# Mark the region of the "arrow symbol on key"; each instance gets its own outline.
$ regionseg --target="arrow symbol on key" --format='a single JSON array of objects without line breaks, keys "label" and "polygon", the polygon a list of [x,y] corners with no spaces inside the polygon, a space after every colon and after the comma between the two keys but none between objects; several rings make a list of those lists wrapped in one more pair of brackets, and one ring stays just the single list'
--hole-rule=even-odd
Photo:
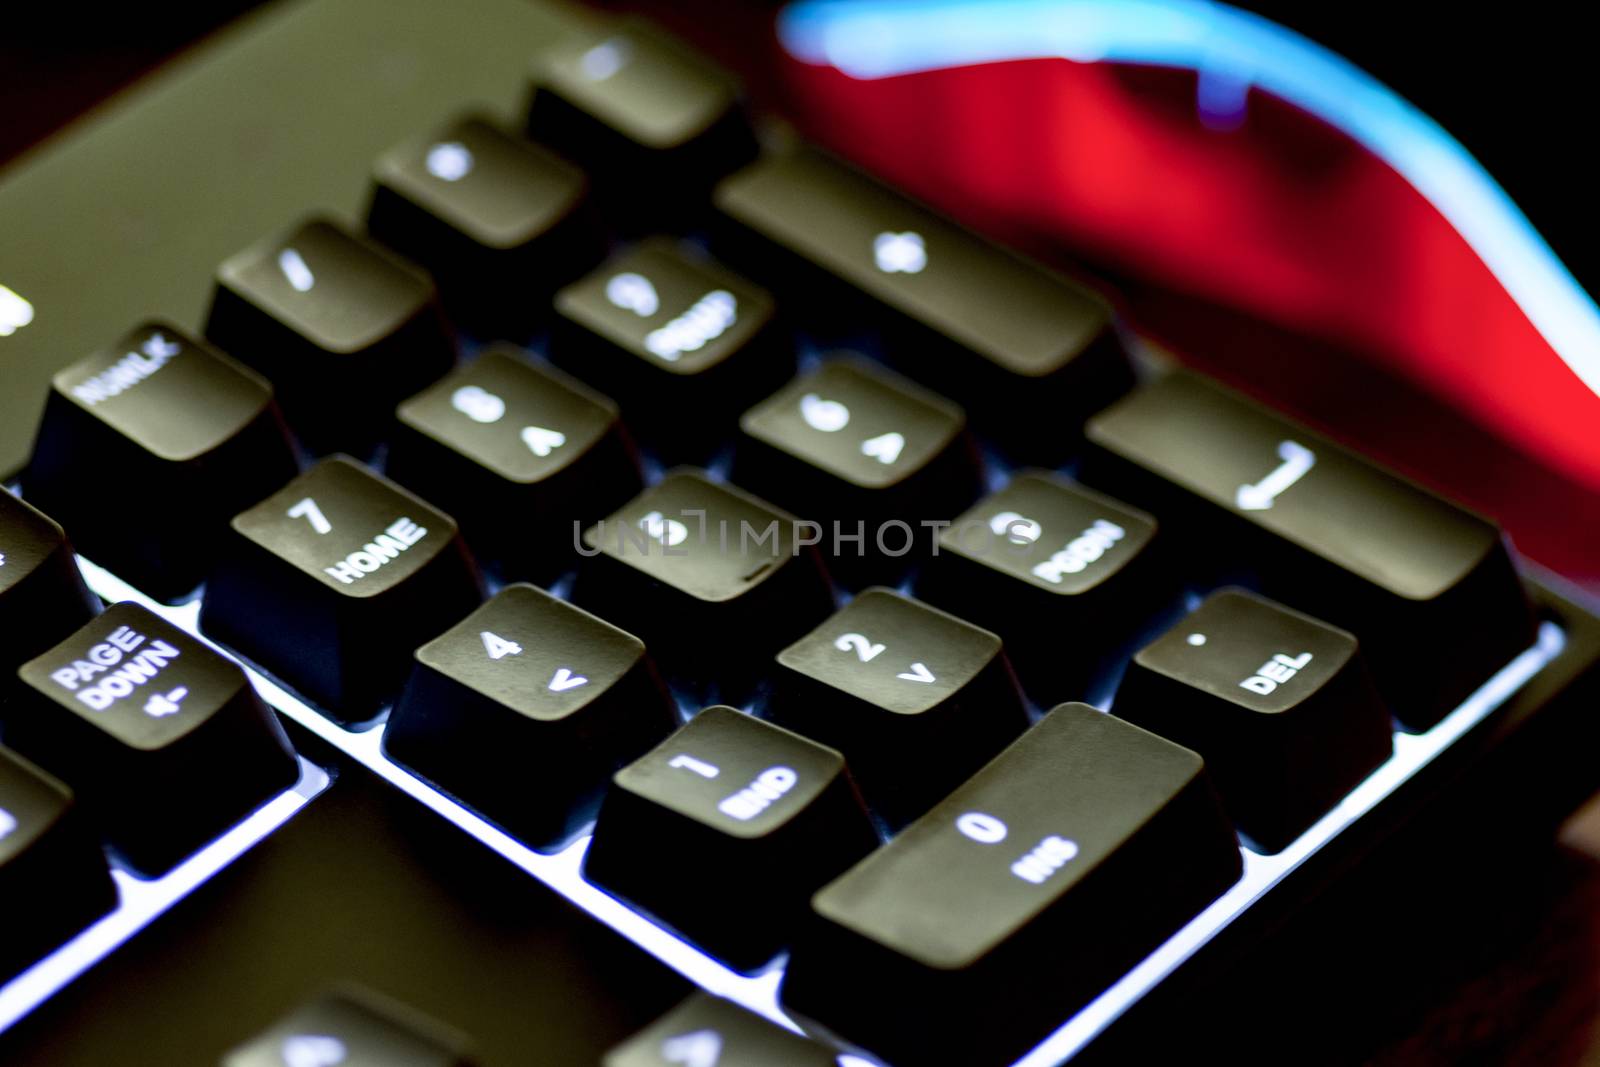
[{"label": "arrow symbol on key", "polygon": [[666,1062],[690,1067],[716,1067],[722,1048],[722,1039],[716,1031],[707,1029],[672,1037],[661,1044],[661,1056]]},{"label": "arrow symbol on key", "polygon": [[548,685],[548,689],[553,692],[562,692],[587,684],[588,679],[580,675],[575,675],[569,668],[562,667],[557,670]]},{"label": "arrow symbol on key", "polygon": [[1238,509],[1249,511],[1270,509],[1277,497],[1300,480],[1315,465],[1316,457],[1312,451],[1293,441],[1286,440],[1279,443],[1278,452],[1281,464],[1259,482],[1242,485],[1236,491],[1235,502]]},{"label": "arrow symbol on key", "polygon": [[869,439],[863,442],[860,449],[863,454],[885,465],[891,465],[898,459],[906,443],[903,435],[897,432],[890,432]]},{"label": "arrow symbol on key", "polygon": [[536,455],[542,458],[550,455],[553,450],[564,445],[567,439],[563,433],[536,426],[526,426],[521,431],[521,438],[525,445]]},{"label": "arrow symbol on key", "polygon": [[143,708],[144,712],[154,717],[163,717],[175,714],[180,711],[180,705],[189,693],[186,687],[179,686],[164,694],[153,695],[146,703]]},{"label": "arrow symbol on key", "polygon": [[925,684],[931,684],[936,680],[935,676],[921,661],[912,663],[909,671],[897,674],[897,678],[904,680],[917,682]]}]

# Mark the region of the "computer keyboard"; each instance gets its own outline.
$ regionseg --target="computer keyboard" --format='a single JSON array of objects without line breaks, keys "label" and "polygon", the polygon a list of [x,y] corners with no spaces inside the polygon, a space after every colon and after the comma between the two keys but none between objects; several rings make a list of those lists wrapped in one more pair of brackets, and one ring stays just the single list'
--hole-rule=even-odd
[{"label": "computer keyboard", "polygon": [[1154,993],[1211,973],[1533,719],[1553,720],[1600,658],[1600,622],[1523,572],[1496,525],[1220,384],[1152,357],[1100,296],[945,219],[823,151],[756,130],[729,75],[653,26],[507,0],[301,0],[256,15],[0,180],[0,283],[35,303],[0,346],[14,374],[0,441],[0,602],[6,683],[0,729],[0,904],[16,921],[0,946],[0,1057],[19,1063],[221,1063],[229,1067],[399,1065],[1057,1064],[1088,1055]]}]

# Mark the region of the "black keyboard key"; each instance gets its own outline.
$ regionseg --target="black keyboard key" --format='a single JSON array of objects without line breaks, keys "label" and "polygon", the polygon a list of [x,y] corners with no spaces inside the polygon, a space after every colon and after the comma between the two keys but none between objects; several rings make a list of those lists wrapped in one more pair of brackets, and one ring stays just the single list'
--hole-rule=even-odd
[{"label": "black keyboard key", "polygon": [[299,439],[315,451],[369,452],[388,428],[394,404],[447,371],[454,361],[454,348],[436,308],[434,284],[426,274],[375,243],[325,219],[312,219],[236,254],[221,265],[205,331],[209,340],[266,375],[277,387],[280,403]]},{"label": "black keyboard key", "polygon": [[794,380],[743,415],[733,477],[804,518],[824,523],[828,557],[846,579],[867,570],[886,576],[914,560],[931,555],[935,528],[922,521],[949,521],[982,491],[976,453],[965,433],[965,415],[959,407],[896,376],[852,361],[836,360]]},{"label": "black keyboard key", "polygon": [[695,458],[732,434],[737,413],[782,383],[793,372],[794,354],[775,321],[775,304],[765,291],[670,240],[655,237],[625,251],[556,295],[557,319],[550,357],[573,373],[604,385],[620,401],[631,428],[668,460]]},{"label": "black keyboard key", "polygon": [[49,647],[93,617],[99,605],[86,588],[61,526],[32,506],[0,488],[0,632],[7,636],[0,650],[0,694],[12,686],[16,666]]},{"label": "black keyboard key", "polygon": [[1173,629],[1136,654],[1118,690],[1114,710],[1121,717],[1201,753],[1234,820],[1261,848],[1275,852],[1288,844],[1393,753],[1390,718],[1374,690],[1354,636],[1239,589],[1215,593]]},{"label": "black keyboard key", "polygon": [[14,753],[0,747],[0,908],[9,918],[4,938],[0,938],[0,984],[112,909],[118,897],[103,854],[89,835],[67,787]]},{"label": "black keyboard key", "polygon": [[796,942],[781,995],[786,1007],[897,1063],[1004,1064],[1116,978],[1238,879],[1242,856],[1198,755],[1086,705],[1069,703],[1053,711],[928,814],[815,896],[815,921]]},{"label": "black keyboard key", "polygon": [[728,1001],[698,992],[628,1041],[606,1053],[601,1067],[836,1067],[836,1054],[831,1050],[753,1014]]},{"label": "black keyboard key", "polygon": [[534,364],[509,346],[496,347],[398,405],[398,424],[387,456],[387,475],[455,516],[479,560],[505,576],[549,579],[573,564],[577,528],[598,520],[639,491],[643,482],[613,402],[560,372]]},{"label": "black keyboard key", "polygon": [[585,167],[609,201],[608,216],[629,221],[687,211],[702,201],[715,181],[755,157],[756,144],[743,109],[737,84],[709,60],[640,21],[629,20],[612,23],[593,34],[575,35],[543,54],[534,71],[527,132]]},{"label": "black keyboard key", "polygon": [[1264,591],[1355,633],[1396,718],[1413,729],[1432,726],[1497,669],[1533,642],[1532,615],[1498,526],[1203,378],[1179,371],[1145,387],[1091,420],[1086,432],[1093,446],[1083,478],[1149,507],[1171,523],[1177,536],[1207,538],[1207,543],[1227,546],[1226,559],[1258,570]]},{"label": "black keyboard key", "polygon": [[[604,802],[583,871],[592,882],[650,914],[735,969],[751,973],[766,964],[786,946],[813,892],[872,850],[878,841],[838,752],[724,705],[705,709],[659,746],[620,771]],[[762,885],[758,894],[738,892],[754,880]]]},{"label": "black keyboard key", "polygon": [[482,599],[479,578],[450,517],[344,456],[323,460],[259,504],[237,515],[204,599],[199,622],[206,633],[249,657],[342,723],[369,721],[398,690],[409,672],[412,650],[472,609]]},{"label": "black keyboard key", "polygon": [[72,528],[78,549],[154,598],[174,600],[193,590],[204,579],[230,517],[294,475],[297,460],[267,382],[245,367],[163,323],[148,323],[133,330],[113,346],[64,369],[55,376],[24,485],[30,499]]},{"label": "black keyboard key", "polygon": [[600,260],[604,248],[597,224],[586,207],[588,181],[579,169],[549,151],[512,134],[480,116],[468,116],[390,149],[375,164],[376,185],[367,223],[371,235],[431,271],[455,314],[490,328],[521,330],[539,316],[540,299]]},{"label": "black keyboard key", "polygon": [[1146,513],[1045,471],[1019,473],[1006,487],[982,500],[939,533],[937,556],[929,561],[916,582],[918,596],[995,631],[1005,640],[1007,652],[1029,694],[1042,706],[1080,697],[1111,660],[1123,657],[1123,645],[1136,635],[1138,627],[1177,592],[1176,580],[1160,559],[1156,520]]},{"label": "black keyboard key", "polygon": [[973,420],[992,435],[1037,460],[1055,460],[1070,451],[1078,423],[1131,385],[1131,374],[1105,301],[1069,280],[990,243],[821,152],[801,149],[764,159],[720,183],[713,198],[728,227],[721,247],[731,260],[782,292],[809,294],[818,310],[847,322],[866,316],[887,330],[886,356],[920,381],[972,405]]},{"label": "black keyboard key", "polygon": [[639,639],[533,586],[520,584],[509,586],[457,624],[416,651],[416,666],[388,721],[383,744],[387,755],[498,823],[530,847],[555,850],[590,824],[611,775],[667,734],[676,723],[676,709]]},{"label": "black keyboard key", "polygon": [[832,610],[831,589],[814,550],[815,534],[784,513],[733,486],[715,483],[701,472],[677,470],[582,535],[584,556],[573,595],[580,604],[640,635],[674,682],[681,682],[706,700],[741,698],[778,648]]},{"label": "black keyboard key", "polygon": [[893,827],[915,818],[980,767],[1026,728],[1028,720],[999,636],[887,589],[869,589],[778,655],[769,716],[781,724],[843,750],[871,806]]},{"label": "black keyboard key", "polygon": [[71,784],[115,851],[140,873],[160,875],[299,778],[298,764],[283,731],[236,664],[139,605],[127,602],[113,605],[86,626],[18,670],[26,689],[5,712],[7,742]]},{"label": "black keyboard key", "polygon": [[472,1067],[469,1039],[452,1028],[396,1001],[359,987],[348,985],[301,1005],[255,1037],[224,1055],[220,1067]]}]

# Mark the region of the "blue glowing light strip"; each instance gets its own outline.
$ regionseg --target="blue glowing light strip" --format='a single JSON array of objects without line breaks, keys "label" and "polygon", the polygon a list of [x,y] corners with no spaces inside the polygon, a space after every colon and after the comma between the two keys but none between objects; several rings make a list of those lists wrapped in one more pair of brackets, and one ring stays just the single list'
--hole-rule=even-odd
[{"label": "blue glowing light strip", "polygon": [[10,1027],[155,920],[282,825],[329,785],[328,773],[302,758],[298,783],[271,800],[166,875],[156,880],[140,880],[117,868],[112,872],[119,898],[118,907],[0,988],[0,1033]]},{"label": "blue glowing light strip", "polygon": [[[1425,734],[1394,734],[1394,754],[1329,812],[1280,853],[1265,856],[1243,849],[1244,873],[1239,882],[1019,1061],[1014,1067],[1049,1067],[1068,1059],[1287,876],[1496,709],[1554,659],[1566,644],[1563,631],[1553,623],[1542,623],[1536,644],[1522,653]],[[585,836],[557,854],[542,854],[532,850],[389,760],[381,750],[383,726],[358,733],[345,730],[246,664],[245,669],[264,698],[282,712],[711,993],[723,996],[781,1025],[799,1030],[777,1003],[782,967],[754,977],[741,976],[582,879],[581,866],[591,838]],[[79,559],[90,588],[110,601],[134,600],[203,641],[198,629],[198,602],[178,607],[161,606],[100,567]],[[850,1055],[840,1056],[840,1067],[865,1067],[869,1061]]]},{"label": "blue glowing light strip", "polygon": [[803,0],[779,15],[779,37],[787,51],[804,62],[831,66],[861,80],[1018,59],[1064,58],[1082,62],[1111,61],[1197,70],[1205,87],[1254,85],[1324,120],[1382,159],[1420,192],[1464,238],[1555,352],[1591,390],[1600,395],[1600,310],[1510,198],[1463,146],[1426,115],[1352,63],[1284,27],[1256,15],[1206,0]]}]

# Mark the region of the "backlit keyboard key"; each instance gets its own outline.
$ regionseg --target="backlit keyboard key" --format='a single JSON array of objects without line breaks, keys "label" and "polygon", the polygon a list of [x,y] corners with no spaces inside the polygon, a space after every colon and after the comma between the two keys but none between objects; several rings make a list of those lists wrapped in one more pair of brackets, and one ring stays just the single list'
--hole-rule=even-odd
[{"label": "backlit keyboard key", "polygon": [[225,1054],[220,1067],[473,1067],[469,1039],[452,1028],[402,1004],[359,987],[346,986],[299,1006],[253,1039]]},{"label": "backlit keyboard key", "polygon": [[1070,450],[1079,422],[1131,385],[1130,371],[1114,331],[1110,309],[1101,299],[1057,274],[991,244],[821,152],[803,149],[763,159],[720,183],[713,199],[728,226],[719,250],[782,293],[806,294],[814,311],[887,330],[886,356],[921,381],[972,406],[973,419],[984,429],[1036,461],[1054,461]]},{"label": "backlit keyboard key", "polygon": [[[813,892],[870,851],[878,841],[838,752],[725,706],[704,709],[668,739],[618,773],[605,801],[585,863],[586,878],[642,909],[737,970],[752,971],[767,963],[786,945]],[[762,886],[756,894],[737,891],[755,881]]]},{"label": "backlit keyboard key", "polygon": [[414,670],[388,721],[383,747],[392,759],[434,782],[535,848],[559,848],[590,823],[610,775],[666,735],[676,723],[676,711],[641,640],[531,585],[510,585],[454,626],[416,651]]},{"label": "backlit keyboard key", "polygon": [[1261,847],[1274,852],[1290,842],[1393,753],[1390,719],[1374,690],[1354,636],[1242,590],[1225,590],[1212,595],[1174,628],[1136,654],[1117,692],[1114,712],[1123,718],[1201,753],[1235,822]]},{"label": "backlit keyboard key", "polygon": [[1084,479],[1145,505],[1169,520],[1176,538],[1194,537],[1226,551],[1191,554],[1197,572],[1242,567],[1256,569],[1267,592],[1356,633],[1394,716],[1413,729],[1431,726],[1533,640],[1531,613],[1498,526],[1197,375],[1179,371],[1139,390],[1092,420],[1085,431],[1095,449],[1085,462]]},{"label": "backlit keyboard key", "polygon": [[551,359],[579,376],[604,385],[621,403],[629,424],[653,450],[671,458],[691,458],[731,435],[738,412],[786,380],[794,368],[792,345],[776,326],[774,299],[765,291],[668,239],[654,238],[625,251],[556,295],[557,319]]},{"label": "backlit keyboard key", "polygon": [[732,486],[715,483],[701,473],[686,469],[670,472],[664,480],[582,534],[585,556],[574,591],[576,602],[641,636],[663,667],[708,700],[742,693],[781,646],[832,610],[831,589],[805,530],[793,517]]},{"label": "backlit keyboard key", "polygon": [[115,905],[117,896],[104,855],[91,839],[67,787],[13,752],[0,747],[0,908],[9,919],[4,938],[0,938],[0,985],[45,953],[68,940]]},{"label": "backlit keyboard key", "polygon": [[1082,695],[1086,684],[1176,589],[1176,576],[1168,574],[1157,556],[1157,522],[1150,515],[1047,472],[1024,472],[967,511],[939,533],[938,555],[927,563],[917,581],[918,596],[999,633],[1029,695],[1045,706]]},{"label": "backlit keyboard key", "polygon": [[143,324],[114,345],[56,374],[24,485],[30,498],[72,528],[80,551],[148,594],[163,599],[179,598],[203,581],[231,516],[294,476],[298,464],[268,383],[247,368],[165,324]]},{"label": "backlit keyboard key", "polygon": [[714,181],[755,157],[756,145],[741,105],[737,83],[707,59],[639,21],[618,21],[595,33],[573,36],[541,56],[534,69],[528,134],[586,167],[610,202],[607,209],[612,218],[637,219],[681,212],[704,198]]},{"label": "backlit keyboard key", "polygon": [[1023,703],[997,636],[939,610],[886,589],[869,589],[778,655],[769,717],[799,732],[842,750],[871,804],[890,825],[899,825],[920,814],[1017,736],[1027,725]]},{"label": "backlit keyboard key", "polygon": [[892,374],[850,361],[834,360],[792,382],[742,415],[733,477],[804,518],[824,523],[828,557],[847,578],[867,568],[892,575],[896,559],[902,565],[931,554],[934,528],[922,521],[949,521],[979,494],[981,487],[975,451],[965,433],[965,415],[958,406]]},{"label": "backlit keyboard key", "polygon": [[112,847],[137,871],[160,875],[298,778],[298,765],[282,729],[236,664],[136,603],[114,605],[63,642],[23,666],[18,673],[28,689],[4,713],[8,743],[71,783]]},{"label": "backlit keyboard key", "polygon": [[15,668],[91,619],[99,605],[86,588],[62,528],[32,506],[0,488],[0,632],[7,636],[0,648],[0,693],[13,686]]},{"label": "backlit keyboard key", "polygon": [[635,1036],[606,1054],[601,1067],[836,1067],[836,1053],[725,1000],[698,992]]},{"label": "backlit keyboard key", "polygon": [[1241,854],[1198,755],[1085,705],[1069,703],[1054,710],[937,807],[816,895],[814,923],[796,940],[781,996],[786,1007],[895,1063],[1006,1064],[1219,895],[1240,876]]},{"label": "backlit keyboard key", "polygon": [[614,402],[561,373],[535,364],[507,345],[492,349],[400,404],[386,466],[387,475],[457,517],[478,559],[504,575],[548,579],[572,565],[576,540],[575,526],[593,523],[637,493],[643,484],[631,447],[625,439]]},{"label": "backlit keyboard key", "polygon": [[371,235],[431,271],[452,309],[476,323],[515,329],[526,328],[541,306],[540,297],[592,266],[604,254],[597,223],[586,209],[587,179],[576,166],[478,116],[469,116],[392,148],[375,165],[376,186],[367,224]]},{"label": "backlit keyboard key", "polygon": [[404,683],[414,648],[464,616],[481,598],[479,578],[450,517],[344,456],[325,459],[259,504],[236,516],[203,600],[200,623],[206,633],[238,650],[317,704],[338,722],[370,720]]},{"label": "backlit keyboard key", "polygon": [[267,376],[278,390],[279,401],[297,436],[315,451],[369,452],[387,428],[394,404],[446,372],[454,360],[454,348],[436,309],[434,284],[425,273],[375,243],[325,219],[313,219],[230,257],[219,267],[213,301],[205,331],[209,340]]}]

